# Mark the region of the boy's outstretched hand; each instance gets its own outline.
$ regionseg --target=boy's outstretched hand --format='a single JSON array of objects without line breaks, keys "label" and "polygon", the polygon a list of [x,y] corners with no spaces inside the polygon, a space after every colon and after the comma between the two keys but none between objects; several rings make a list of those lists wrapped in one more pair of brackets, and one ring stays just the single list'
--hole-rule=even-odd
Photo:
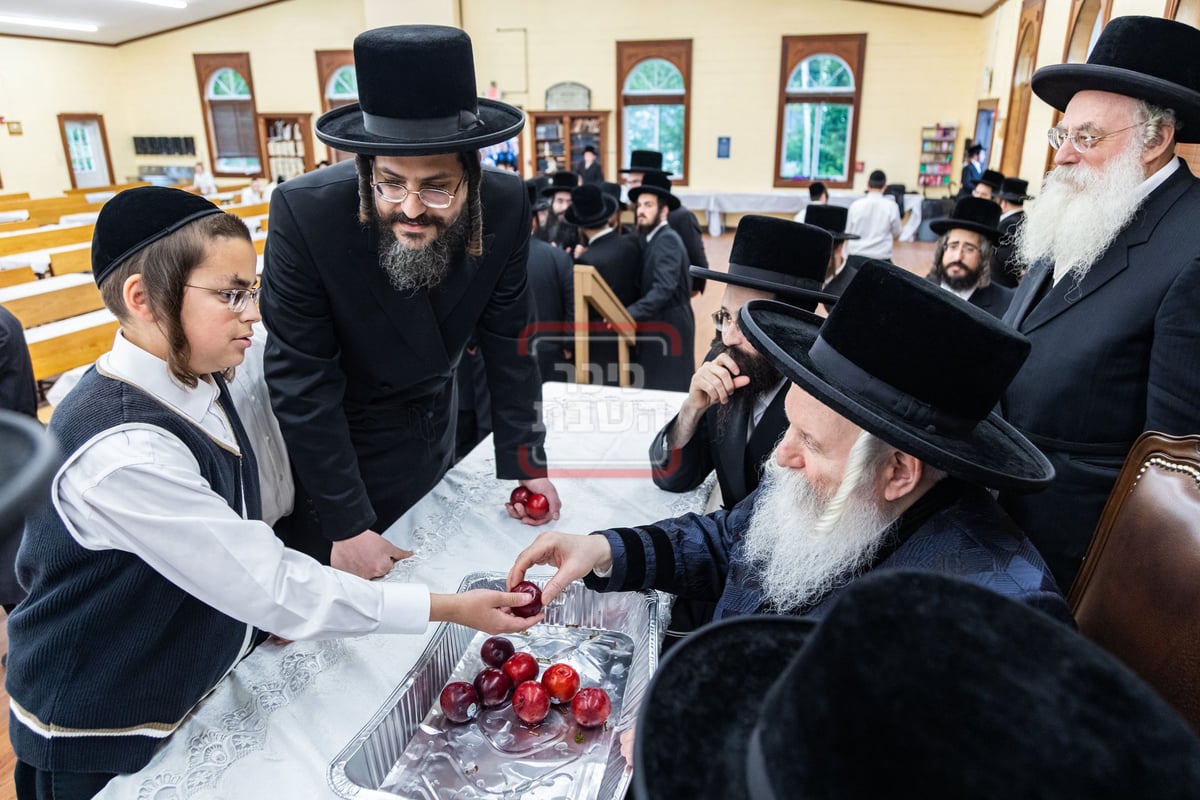
[{"label": "boy's outstretched hand", "polygon": [[508,609],[524,605],[532,600],[530,595],[523,593],[514,593],[483,589],[477,589],[457,594],[430,594],[430,620],[435,622],[450,621],[491,634],[514,633],[526,630],[544,619],[544,612],[528,618],[517,617]]}]

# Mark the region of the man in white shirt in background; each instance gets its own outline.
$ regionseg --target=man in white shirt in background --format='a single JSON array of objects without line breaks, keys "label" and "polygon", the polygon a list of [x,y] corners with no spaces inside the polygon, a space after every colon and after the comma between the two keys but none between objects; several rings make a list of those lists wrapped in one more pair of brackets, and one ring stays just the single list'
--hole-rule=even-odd
[{"label": "man in white shirt in background", "polygon": [[850,208],[846,227],[848,232],[860,236],[857,241],[850,241],[847,246],[849,255],[855,255],[886,260],[892,260],[894,238],[900,235],[901,227],[899,207],[895,201],[884,194],[887,184],[885,172],[876,169],[869,175],[867,196],[854,202]]},{"label": "man in white shirt in background", "polygon": [[205,168],[203,162],[197,161],[195,167],[193,184],[188,188],[204,196],[210,196],[217,193],[217,188],[214,177]]}]

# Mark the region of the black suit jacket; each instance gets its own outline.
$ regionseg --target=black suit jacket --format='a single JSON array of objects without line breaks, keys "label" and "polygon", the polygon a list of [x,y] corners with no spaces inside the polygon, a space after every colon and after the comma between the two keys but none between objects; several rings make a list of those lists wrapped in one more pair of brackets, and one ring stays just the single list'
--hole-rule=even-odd
[{"label": "black suit jacket", "polygon": [[[680,237],[684,244],[689,262],[689,266],[697,266],[705,269],[709,268],[702,237],[702,233],[698,220],[693,212],[682,206],[668,213],[668,224]],[[695,292],[702,292],[706,285],[706,279],[697,277],[691,277],[691,290]]]},{"label": "black suit jacket", "polygon": [[1021,271],[1024,267],[1016,251],[1015,236],[1025,220],[1025,211],[1016,211],[1011,215],[1003,219],[1000,224],[1001,236],[998,244],[993,251],[991,266],[991,276],[994,283],[1013,289],[1018,285]]},{"label": "black suit jacket", "polygon": [[687,256],[680,237],[667,225],[657,229],[642,250],[641,296],[627,309],[638,325],[638,345],[637,362],[642,368],[645,388],[687,391],[694,369],[695,324],[690,298]]},{"label": "black suit jacket", "polygon": [[373,527],[381,531],[436,484],[454,456],[456,401],[453,376],[466,342],[475,335],[484,358],[490,390],[498,477],[517,478],[541,475],[543,433],[537,432],[540,385],[534,357],[520,354],[521,338],[532,319],[526,272],[530,211],[525,187],[515,174],[485,168],[481,184],[484,238],[482,258],[462,257],[437,289],[406,294],[395,291],[378,265],[377,231],[357,221],[358,192],[353,160],[300,176],[280,185],[271,198],[271,229],[266,246],[262,313],[270,333],[263,362],[273,404],[297,477],[297,511],[305,528],[317,527],[327,539],[343,539]]},{"label": "black suit jacket", "polygon": [[[662,489],[673,492],[686,492],[698,487],[715,467],[725,509],[731,508],[755,490],[760,482],[764,463],[788,426],[784,406],[788,386],[785,382],[770,403],[748,440],[728,433],[723,437],[718,436],[717,425],[718,406],[709,407],[688,444],[678,449],[667,447],[667,434],[676,422],[673,418],[657,435],[648,450],[654,483]],[[740,430],[745,431],[751,409],[747,406]]]},{"label": "black suit jacket", "polygon": [[570,350],[573,346],[573,334],[568,328],[574,317],[574,294],[573,263],[568,253],[546,242],[530,238],[527,269],[535,319],[538,324],[532,343],[536,354],[542,381],[551,380],[566,380],[564,348]]},{"label": "black suit jacket", "polygon": [[[859,255],[852,255],[847,258],[842,269],[822,287],[824,292],[839,297],[855,276],[861,264],[869,258]],[[831,310],[831,305],[822,303],[827,311]]]},{"label": "black suit jacket", "polygon": [[604,181],[603,170],[599,159],[595,159],[590,167],[585,167],[582,160],[576,163],[574,171],[582,180],[582,184],[602,184]]},{"label": "black suit jacket", "polygon": [[1056,479],[1046,491],[1031,495],[1001,494],[1001,502],[1036,543],[1063,587],[1069,588],[1130,445],[1145,430],[1181,435],[1200,431],[1200,218],[1200,183],[1183,163],[1152,195],[1079,284],[1070,274],[1036,300],[1053,275],[1050,263],[1035,263],[1019,287],[1004,319],[1032,341],[1032,352],[1003,397],[1003,415],[1044,451],[1056,469]]},{"label": "black suit jacket", "polygon": [[976,288],[969,298],[969,302],[997,318],[1003,318],[1010,304],[1014,294],[1013,290],[993,283],[984,287]]}]

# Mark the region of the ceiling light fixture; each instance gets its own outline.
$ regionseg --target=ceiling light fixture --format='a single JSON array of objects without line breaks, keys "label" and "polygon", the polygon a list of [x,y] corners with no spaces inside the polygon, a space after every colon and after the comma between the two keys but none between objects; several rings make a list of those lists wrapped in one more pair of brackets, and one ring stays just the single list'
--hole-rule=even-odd
[{"label": "ceiling light fixture", "polygon": [[134,0],[134,2],[138,2],[175,9],[187,9],[187,3],[182,0]]},{"label": "ceiling light fixture", "polygon": [[95,23],[83,22],[71,22],[58,20],[16,16],[0,15],[0,24],[16,25],[85,32],[97,32],[99,28]]}]

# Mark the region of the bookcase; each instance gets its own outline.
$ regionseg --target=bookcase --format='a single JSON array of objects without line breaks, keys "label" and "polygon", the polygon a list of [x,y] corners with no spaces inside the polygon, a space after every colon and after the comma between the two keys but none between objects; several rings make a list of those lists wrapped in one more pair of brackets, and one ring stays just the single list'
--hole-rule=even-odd
[{"label": "bookcase", "polygon": [[311,130],[311,113],[283,114],[258,114],[258,116],[261,136],[266,147],[268,162],[263,176],[272,180],[281,174],[285,180],[315,169]]},{"label": "bookcase", "polygon": [[[575,164],[582,160],[583,149],[588,145],[593,146],[602,162],[607,150],[607,130],[609,111],[530,111],[529,115],[534,145],[529,151],[534,174],[544,174],[551,171],[572,170]],[[552,161],[554,170],[547,169]],[[606,172],[611,173],[612,169],[606,166]]]},{"label": "bookcase", "polygon": [[946,125],[937,124],[923,127],[921,133],[921,146],[918,185],[922,187],[948,187],[953,180],[952,163],[954,158],[958,129],[956,125]]}]

